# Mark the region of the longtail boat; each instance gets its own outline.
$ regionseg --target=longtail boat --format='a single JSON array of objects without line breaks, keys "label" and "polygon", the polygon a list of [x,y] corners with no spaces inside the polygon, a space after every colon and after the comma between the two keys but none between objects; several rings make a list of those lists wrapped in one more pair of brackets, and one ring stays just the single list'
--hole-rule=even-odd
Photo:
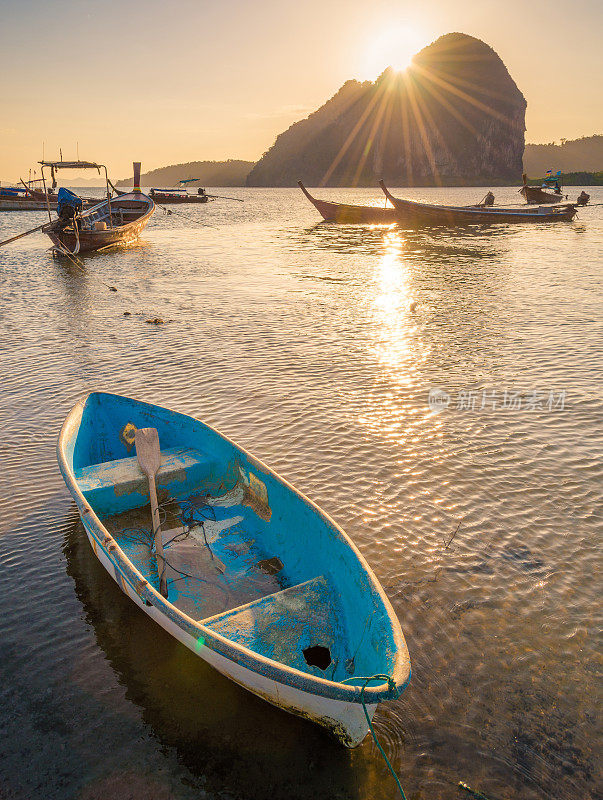
[{"label": "longtail boat", "polygon": [[92,551],[125,594],[158,625],[225,676],[275,706],[323,726],[347,747],[354,747],[363,740],[378,704],[398,697],[410,681],[410,661],[400,623],[375,575],[344,531],[316,505],[252,455],[214,429],[192,417],[118,395],[94,392],[81,399],[66,417],[56,448],[60,470],[79,511]]},{"label": "longtail boat", "polygon": [[[553,204],[562,202],[563,200],[567,200],[567,195],[562,194],[560,179],[546,179],[542,187],[528,185],[526,172],[522,175],[523,181],[523,185],[519,192],[525,197],[527,204]],[[554,191],[546,191],[545,188],[554,189]]]},{"label": "longtail boat", "polygon": [[[43,211],[48,209],[56,210],[58,205],[58,194],[54,193],[49,190],[47,194],[33,190],[29,192],[22,190],[11,192],[4,188],[0,189],[0,211]],[[99,199],[82,198],[83,206],[85,209],[100,202]]]},{"label": "longtail boat", "polygon": [[488,206],[456,206],[429,204],[393,197],[382,180],[380,185],[386,196],[396,209],[398,221],[420,224],[445,225],[452,225],[478,223],[503,223],[565,221],[572,220],[576,213],[576,204],[570,203],[553,207],[542,206],[518,209]]},{"label": "longtail boat", "polygon": [[397,221],[398,216],[395,208],[386,208],[375,206],[364,206],[331,202],[316,199],[307,190],[302,181],[298,181],[299,186],[304,194],[319,212],[325,221],[352,224],[360,223],[369,224],[391,224]]},{"label": "longtail boat", "polygon": [[210,200],[201,187],[196,194],[192,194],[183,189],[163,189],[151,188],[149,194],[155,202],[163,204],[181,204],[185,203],[192,204],[201,204],[206,203]]},{"label": "longtail boat", "polygon": [[3,189],[0,192],[0,211],[45,211],[49,205],[51,209],[55,210],[57,206],[57,195],[51,194],[47,199],[43,194],[40,198],[32,196],[23,191],[18,191],[10,192]]},{"label": "longtail boat", "polygon": [[54,168],[97,168],[104,168],[107,186],[107,199],[83,211],[83,200],[65,188],[59,190],[57,210],[58,218],[53,220],[48,209],[50,221],[42,229],[52,241],[56,252],[70,255],[98,250],[117,245],[125,245],[135,241],[149,221],[155,209],[155,202],[139,189],[140,172],[140,163],[134,162],[134,190],[112,198],[105,166],[89,162],[39,162],[46,166],[52,164]]},{"label": "longtail boat", "polygon": [[[53,172],[53,188],[47,188],[42,177],[31,179],[27,181],[20,179],[20,186],[0,186],[0,211],[24,211],[28,210],[35,211],[50,209],[56,210],[58,203],[58,196],[54,189],[56,185]],[[90,198],[83,198],[83,206],[87,207],[98,204],[101,200]]]}]

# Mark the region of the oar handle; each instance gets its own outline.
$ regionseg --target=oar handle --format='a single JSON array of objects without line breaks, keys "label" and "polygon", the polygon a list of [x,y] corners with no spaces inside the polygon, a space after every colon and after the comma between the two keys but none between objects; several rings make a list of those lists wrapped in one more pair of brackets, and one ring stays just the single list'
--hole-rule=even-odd
[{"label": "oar handle", "polygon": [[157,498],[155,476],[148,474],[150,502],[151,506],[153,530],[158,571],[160,580],[160,593],[167,598],[167,582],[165,574],[166,565],[162,541],[160,516]]}]

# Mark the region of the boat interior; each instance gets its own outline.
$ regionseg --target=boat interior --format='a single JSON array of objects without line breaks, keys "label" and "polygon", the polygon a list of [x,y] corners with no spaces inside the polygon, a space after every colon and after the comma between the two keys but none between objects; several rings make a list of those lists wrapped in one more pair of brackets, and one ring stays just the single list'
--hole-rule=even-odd
[{"label": "boat interior", "polygon": [[148,199],[137,198],[133,195],[125,195],[111,200],[110,207],[107,200],[83,213],[79,220],[79,224],[82,229],[100,229],[98,223],[104,223],[108,229],[122,226],[138,219],[150,211],[151,203]]},{"label": "boat interior", "polygon": [[194,419],[113,395],[95,394],[88,396],[78,428],[68,448],[77,485],[130,562],[159,591],[158,567],[153,545],[147,480],[138,465],[133,439],[136,427],[154,427],[158,430],[162,457],[157,482],[169,602],[189,617],[250,650],[301,671],[333,681],[386,672],[392,675],[392,630],[382,599],[352,550],[336,528],[297,493],[216,432]]}]

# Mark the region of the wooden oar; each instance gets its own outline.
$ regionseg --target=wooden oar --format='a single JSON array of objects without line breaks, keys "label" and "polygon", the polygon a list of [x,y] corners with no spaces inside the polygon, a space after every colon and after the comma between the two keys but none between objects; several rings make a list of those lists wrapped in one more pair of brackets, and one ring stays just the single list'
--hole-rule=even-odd
[{"label": "wooden oar", "polygon": [[161,535],[161,529],[156,490],[155,477],[161,463],[161,458],[158,431],[154,428],[138,428],[135,433],[135,446],[139,465],[148,478],[153,530],[157,563],[160,580],[160,592],[164,597],[168,597],[166,574],[166,566]]},{"label": "wooden oar", "polygon": [[43,223],[43,224],[35,228],[31,229],[13,237],[6,240],[0,242],[0,247],[7,244],[15,241],[42,229],[47,223]]}]

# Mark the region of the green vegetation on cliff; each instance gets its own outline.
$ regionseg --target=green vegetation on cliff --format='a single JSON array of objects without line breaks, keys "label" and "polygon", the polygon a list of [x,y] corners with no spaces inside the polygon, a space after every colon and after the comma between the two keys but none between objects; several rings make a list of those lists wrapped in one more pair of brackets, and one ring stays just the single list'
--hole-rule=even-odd
[{"label": "green vegetation on cliff", "polygon": [[[574,172],[562,173],[561,181],[564,186],[596,186],[603,185],[603,171],[593,172],[583,172]],[[529,182],[533,184],[543,183],[544,177],[538,177],[536,178],[529,178]]]},{"label": "green vegetation on cliff", "polygon": [[560,144],[526,144],[524,156],[524,168],[528,175],[545,175],[550,168],[553,172],[560,170],[567,173],[581,171],[590,172],[596,172],[603,169],[603,135],[594,135],[573,140],[562,140]]}]

